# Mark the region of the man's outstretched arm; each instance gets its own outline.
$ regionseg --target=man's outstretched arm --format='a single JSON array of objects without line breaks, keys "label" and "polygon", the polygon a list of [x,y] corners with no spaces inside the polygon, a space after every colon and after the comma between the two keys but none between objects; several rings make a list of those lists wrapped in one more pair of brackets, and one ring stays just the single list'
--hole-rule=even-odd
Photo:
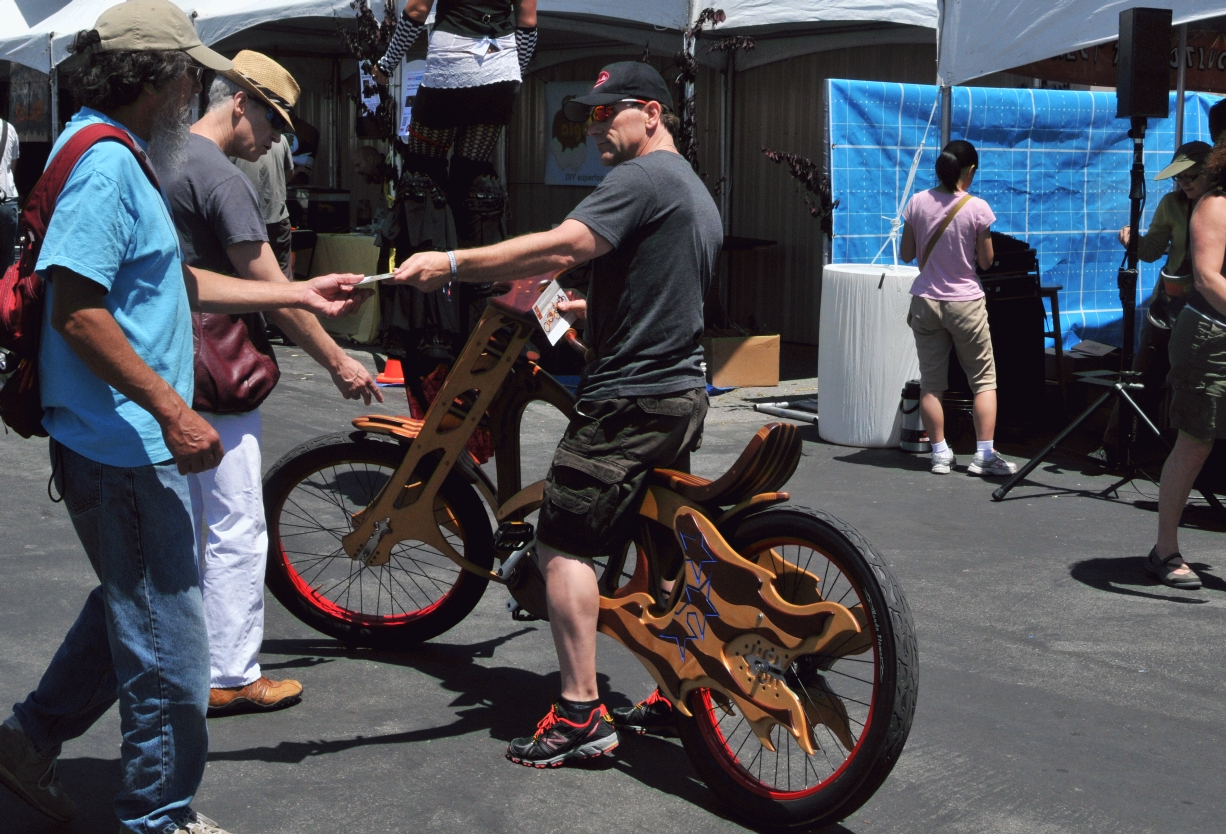
[{"label": "man's outstretched arm", "polygon": [[609,252],[613,247],[608,241],[577,220],[569,219],[550,231],[525,235],[485,247],[453,251],[457,266],[457,275],[453,278],[448,254],[441,252],[418,252],[397,268],[392,282],[408,284],[424,292],[436,290],[453,280],[477,283],[520,279],[542,274],[570,269]]}]

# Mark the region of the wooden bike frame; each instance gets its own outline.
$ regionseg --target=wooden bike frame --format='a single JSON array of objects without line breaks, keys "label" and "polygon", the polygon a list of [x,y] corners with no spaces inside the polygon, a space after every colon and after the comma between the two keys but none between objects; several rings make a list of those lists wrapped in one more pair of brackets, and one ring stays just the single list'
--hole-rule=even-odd
[{"label": "wooden bike frame", "polygon": [[[736,704],[765,748],[775,750],[769,735],[774,724],[783,726],[806,752],[813,755],[813,724],[826,724],[849,748],[854,744],[845,709],[836,697],[800,700],[788,684],[785,672],[800,655],[819,654],[842,657],[872,649],[862,609],[823,600],[817,577],[789,564],[788,587],[799,587],[798,602],[785,601],[776,589],[773,565],[783,561],[769,550],[755,562],[738,555],[719,531],[745,514],[788,499],[787,493],[763,491],[728,509],[687,499],[661,472],[647,490],[639,512],[645,527],[634,571],[626,585],[616,588],[623,560],[605,568],[598,628],[630,649],[682,713],[690,715],[686,700],[694,689],[709,688],[718,702]],[[509,294],[492,300],[422,421],[373,414],[353,421],[356,428],[412,439],[403,459],[374,501],[354,517],[354,530],[341,540],[346,554],[370,567],[387,563],[393,544],[411,538],[435,548],[464,569],[501,584],[515,581],[516,573],[491,572],[472,563],[451,546],[442,531],[455,526],[437,496],[444,479],[456,466],[478,487],[500,521],[520,521],[543,503],[544,481],[521,488],[519,424],[528,402],[542,399],[568,414],[575,400],[564,388],[521,354],[537,328],[530,307],[553,275],[513,282]],[[492,486],[467,453],[466,445],[484,417],[496,450],[497,487]],[[660,593],[660,560],[652,541],[662,531],[681,548],[682,568],[669,594]]]}]

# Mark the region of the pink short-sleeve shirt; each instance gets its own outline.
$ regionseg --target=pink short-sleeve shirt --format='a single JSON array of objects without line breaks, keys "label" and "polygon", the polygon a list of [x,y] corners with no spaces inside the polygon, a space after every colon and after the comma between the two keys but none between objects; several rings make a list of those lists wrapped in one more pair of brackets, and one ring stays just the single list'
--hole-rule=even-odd
[{"label": "pink short-sleeve shirt", "polygon": [[[953,219],[933,249],[931,255],[912,285],[911,294],[940,301],[966,301],[982,297],[984,292],[976,274],[975,244],[978,235],[990,227],[996,217],[986,202],[979,197],[972,197]],[[914,233],[917,257],[922,256],[931,237],[955,205],[965,196],[965,192],[949,193],[934,189],[915,194],[906,207],[903,217]]]}]

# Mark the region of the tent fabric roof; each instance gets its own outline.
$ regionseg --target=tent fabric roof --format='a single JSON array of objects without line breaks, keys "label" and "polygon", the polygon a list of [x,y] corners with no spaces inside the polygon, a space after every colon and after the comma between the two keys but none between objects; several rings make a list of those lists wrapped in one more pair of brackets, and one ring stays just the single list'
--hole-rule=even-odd
[{"label": "tent fabric roof", "polygon": [[[936,0],[722,0],[621,0],[613,13],[607,0],[541,0],[538,9],[546,15],[565,15],[605,21],[611,24],[636,24],[679,32],[708,5],[723,9],[727,17],[716,33],[765,27],[835,22],[884,22],[935,28],[937,20]],[[101,13],[119,0],[0,0],[0,58],[47,71],[68,58],[68,47],[77,31],[91,27]],[[190,14],[195,12],[197,28],[204,43],[212,44],[245,29],[272,21],[306,17],[351,17],[353,13],[347,0],[172,0]],[[370,0],[376,15],[382,14],[383,0]]]},{"label": "tent fabric roof", "polygon": [[[936,0],[940,14],[938,30],[938,83],[945,85],[962,84],[975,78],[1113,40],[1118,37],[1119,12],[1138,5],[1137,0]],[[1174,25],[1226,14],[1226,0],[1146,0],[1145,7],[1172,8]]]},{"label": "tent fabric roof", "polygon": [[[10,27],[7,8],[16,6],[15,0],[0,0],[0,31],[12,33],[0,38],[0,59],[12,61],[47,72],[69,57],[68,47],[79,30],[91,28],[103,11],[117,4],[118,0],[72,0],[66,4],[61,0],[22,0],[22,5],[28,7],[60,7],[52,14],[39,18],[35,23],[24,26],[15,19]],[[353,17],[348,0],[270,0],[262,3],[246,0],[171,0],[190,15],[195,14],[197,29],[204,44],[215,43],[238,31],[271,21],[303,17]],[[370,5],[377,15],[382,14],[383,0],[371,0]]]}]

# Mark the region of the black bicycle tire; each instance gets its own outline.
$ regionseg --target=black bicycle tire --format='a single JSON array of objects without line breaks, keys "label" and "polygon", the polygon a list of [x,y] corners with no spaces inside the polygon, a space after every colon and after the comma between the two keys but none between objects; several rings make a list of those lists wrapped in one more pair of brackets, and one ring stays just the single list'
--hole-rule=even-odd
[{"label": "black bicycle tire", "polygon": [[[312,473],[345,462],[372,463],[394,469],[403,457],[405,447],[361,432],[330,434],[307,441],[284,455],[264,477],[264,498],[269,540],[265,585],[290,613],[307,625],[350,646],[388,650],[405,650],[448,631],[470,613],[481,599],[489,580],[464,570],[458,571],[454,585],[439,604],[419,617],[392,624],[357,623],[323,610],[301,591],[286,569],[281,557],[280,512],[291,491]],[[456,516],[464,533],[465,557],[482,567],[492,568],[494,557],[492,534],[487,514],[476,490],[457,473],[450,473],[440,489],[440,495]]]},{"label": "black bicycle tire", "polygon": [[[680,737],[689,757],[716,800],[736,818],[759,829],[790,831],[816,829],[840,822],[864,805],[887,778],[903,749],[913,720],[918,690],[918,661],[914,621],[900,586],[881,557],[856,529],[832,515],[803,508],[790,508],[754,514],[723,533],[739,552],[752,546],[754,542],[789,537],[824,544],[806,536],[825,537],[840,559],[839,569],[864,588],[863,598],[874,608],[870,615],[877,637],[879,682],[874,693],[874,708],[888,713],[888,721],[873,721],[842,774],[820,791],[801,798],[789,800],[763,796],[744,787],[720,762],[721,751],[713,751],[698,722],[705,720],[695,701],[701,691],[690,694],[691,719],[678,714]],[[789,530],[795,524],[809,529],[808,533]]]}]

